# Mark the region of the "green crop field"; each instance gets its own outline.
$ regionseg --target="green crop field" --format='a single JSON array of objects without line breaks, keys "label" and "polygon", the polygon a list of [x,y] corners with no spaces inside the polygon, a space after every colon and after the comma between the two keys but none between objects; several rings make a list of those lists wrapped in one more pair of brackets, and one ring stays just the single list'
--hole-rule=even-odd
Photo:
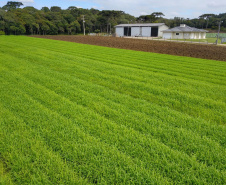
[{"label": "green crop field", "polygon": [[20,36],[0,36],[0,184],[226,184],[226,62],[134,51],[43,39]]}]

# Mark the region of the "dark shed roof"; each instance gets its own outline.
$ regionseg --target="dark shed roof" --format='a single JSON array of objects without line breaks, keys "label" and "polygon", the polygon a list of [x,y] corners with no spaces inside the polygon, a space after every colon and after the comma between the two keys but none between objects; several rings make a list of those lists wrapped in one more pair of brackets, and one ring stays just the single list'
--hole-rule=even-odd
[{"label": "dark shed roof", "polygon": [[146,27],[161,26],[166,24],[164,23],[139,23],[135,24],[121,24],[114,26],[117,27]]}]

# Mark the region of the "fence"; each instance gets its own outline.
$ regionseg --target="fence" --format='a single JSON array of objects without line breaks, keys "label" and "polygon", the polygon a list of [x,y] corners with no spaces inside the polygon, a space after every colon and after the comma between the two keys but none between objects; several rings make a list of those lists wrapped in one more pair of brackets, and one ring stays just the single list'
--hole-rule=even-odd
[{"label": "fence", "polygon": [[[126,38],[138,39],[149,40],[153,40],[164,41],[181,42],[191,43],[202,44],[208,44],[206,45],[211,44],[216,45],[217,38],[215,33],[215,37],[211,38],[211,37],[204,39],[173,39],[169,38],[171,39],[167,39],[160,37],[123,37]],[[226,43],[226,34],[225,37],[221,37],[224,36],[224,34],[221,34],[222,36],[219,36],[218,44],[221,44]]]},{"label": "fence", "polygon": [[[214,39],[208,40],[210,39],[173,39],[169,38],[171,39],[167,39],[160,37],[123,37],[125,38],[138,39],[149,40],[162,41],[177,42],[191,43],[202,44],[214,44],[212,45],[216,44],[216,38]],[[220,41],[217,43],[220,44]],[[220,39],[222,39],[221,37]]]},{"label": "fence", "polygon": [[[195,43],[202,44],[216,44],[216,41],[217,33],[209,33],[208,38],[206,34],[207,39],[167,39],[160,37],[127,37],[125,36],[124,38],[138,39],[149,40],[167,41],[178,42]],[[226,33],[221,33],[219,37],[219,39],[218,44],[222,43],[220,44],[226,43]],[[111,36],[115,37],[116,35],[117,34],[108,35],[110,34],[102,33],[103,34],[99,33],[100,34],[94,33],[90,33],[87,35],[94,36]]]},{"label": "fence", "polygon": [[221,43],[226,43],[226,36],[225,38],[221,38]]}]

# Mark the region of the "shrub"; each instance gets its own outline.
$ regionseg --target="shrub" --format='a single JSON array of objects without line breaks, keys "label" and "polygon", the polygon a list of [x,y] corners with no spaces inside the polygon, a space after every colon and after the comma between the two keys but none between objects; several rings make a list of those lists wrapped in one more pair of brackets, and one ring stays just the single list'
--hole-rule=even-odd
[{"label": "shrub", "polygon": [[100,33],[100,31],[101,30],[97,29],[93,32],[98,33]]},{"label": "shrub", "polygon": [[0,35],[5,35],[5,32],[4,31],[0,31]]}]

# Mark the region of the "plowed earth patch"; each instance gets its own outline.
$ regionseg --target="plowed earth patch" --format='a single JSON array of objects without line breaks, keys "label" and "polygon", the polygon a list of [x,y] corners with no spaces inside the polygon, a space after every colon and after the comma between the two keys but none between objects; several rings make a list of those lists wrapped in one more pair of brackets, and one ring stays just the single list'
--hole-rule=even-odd
[{"label": "plowed earth patch", "polygon": [[34,37],[66,41],[79,43],[95,45],[115,48],[126,49],[140,51],[159,53],[166,54],[191,57],[216,60],[226,61],[226,47],[222,46],[210,45],[206,45],[190,43],[182,43],[162,41],[150,40],[131,39],[125,38],[108,37],[94,36],[32,36]]}]

